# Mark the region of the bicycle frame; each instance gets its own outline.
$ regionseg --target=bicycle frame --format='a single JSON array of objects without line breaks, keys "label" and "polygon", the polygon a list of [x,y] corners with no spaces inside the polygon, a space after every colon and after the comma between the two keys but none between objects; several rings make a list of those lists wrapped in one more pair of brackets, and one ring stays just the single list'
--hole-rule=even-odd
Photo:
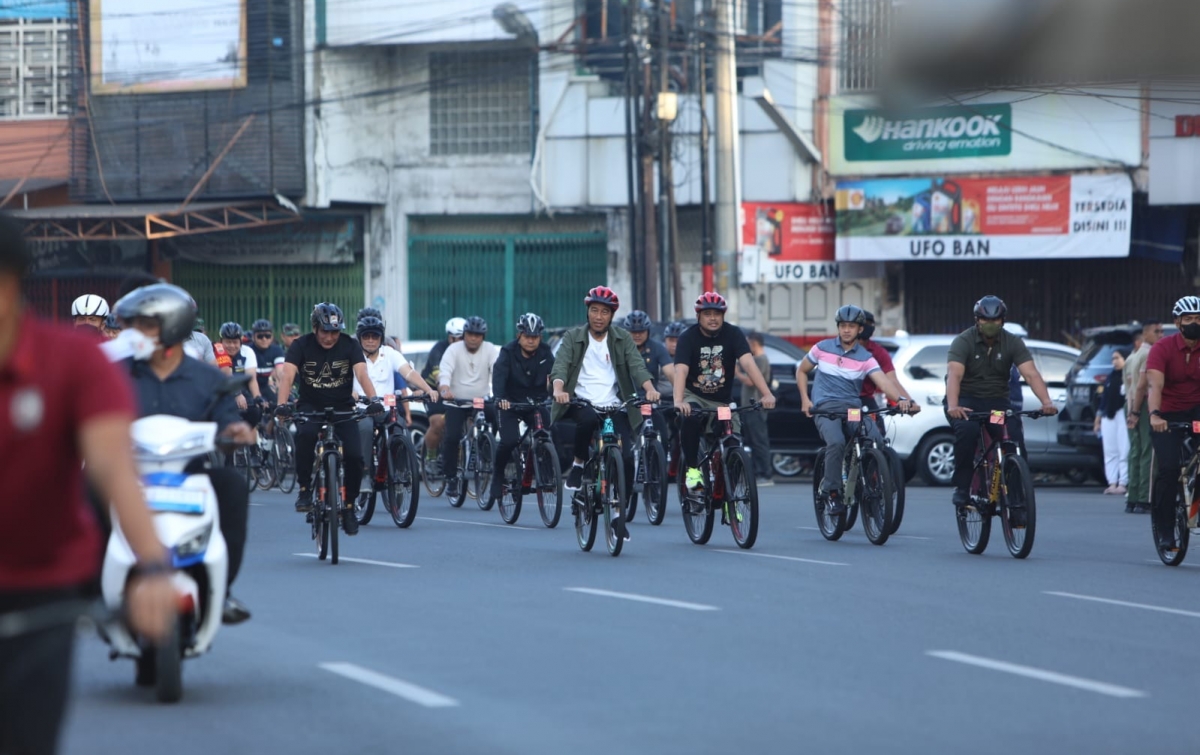
[{"label": "bicycle frame", "polygon": [[[845,500],[850,501],[854,500],[854,490],[865,449],[875,449],[882,448],[883,444],[870,435],[870,429],[874,421],[874,417],[897,412],[891,408],[863,409],[851,409],[846,412],[812,412],[812,417],[822,417],[841,421],[843,434],[847,441],[846,451],[849,455],[843,459],[842,471]],[[857,425],[847,433],[848,427],[852,424]]]},{"label": "bicycle frame", "polygon": [[526,412],[532,416],[532,420],[526,422],[526,428],[519,439],[516,451],[524,461],[524,474],[521,484],[523,488],[530,488],[534,480],[541,480],[541,471],[538,466],[535,450],[537,441],[542,440],[552,441],[551,433],[544,423],[541,409],[551,406],[551,400],[540,402],[528,402],[522,403],[510,402],[508,411]]},{"label": "bicycle frame", "polygon": [[[972,481],[982,466],[988,486],[986,500],[990,507],[994,507],[998,503],[1005,484],[1001,474],[1004,456],[1019,455],[1019,449],[1015,441],[1010,438],[1007,425],[1007,418],[1015,414],[1010,411],[997,411],[989,412],[985,424],[985,419],[972,417],[970,421],[974,421],[980,424],[980,438],[976,445],[976,458],[972,470]],[[1000,428],[997,438],[984,425],[996,425]]]}]

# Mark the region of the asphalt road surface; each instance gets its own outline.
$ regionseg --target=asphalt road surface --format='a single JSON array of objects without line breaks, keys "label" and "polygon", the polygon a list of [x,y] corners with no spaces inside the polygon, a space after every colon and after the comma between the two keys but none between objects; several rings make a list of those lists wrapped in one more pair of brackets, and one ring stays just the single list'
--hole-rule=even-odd
[{"label": "asphalt road surface", "polygon": [[399,531],[382,511],[356,538],[342,538],[342,564],[317,562],[303,517],[294,513],[290,496],[254,493],[246,562],[234,592],[254,610],[251,622],[223,629],[211,654],[185,663],[185,699],[173,707],[155,704],[152,691],[134,687],[131,661],[109,662],[105,646],[89,635],[78,644],[74,700],[63,744],[64,753],[172,753],[405,754],[822,753],[1054,753],[1194,755],[1200,751],[1196,712],[1200,697],[1200,554],[1180,568],[1163,567],[1152,548],[1148,517],[1123,514],[1123,502],[1094,488],[1038,488],[1039,524],[1033,556],[1022,562],[1009,557],[997,525],[987,554],[971,557],[960,546],[946,489],[912,488],[903,527],[885,546],[871,546],[858,528],[832,544],[816,531],[808,484],[764,488],[760,534],[754,550],[743,553],[719,524],[708,546],[691,545],[674,504],[661,528],[648,525],[641,510],[621,557],[578,551],[568,509],[556,531],[543,528],[535,508],[526,507],[517,527],[502,524],[497,513],[423,497],[414,527]]}]

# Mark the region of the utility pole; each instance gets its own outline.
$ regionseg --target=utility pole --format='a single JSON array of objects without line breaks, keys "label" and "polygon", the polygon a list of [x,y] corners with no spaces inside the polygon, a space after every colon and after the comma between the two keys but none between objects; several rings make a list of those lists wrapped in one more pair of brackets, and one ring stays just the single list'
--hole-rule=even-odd
[{"label": "utility pole", "polygon": [[716,147],[716,260],[715,279],[716,287],[728,300],[727,320],[737,324],[739,306],[737,265],[739,240],[738,217],[740,190],[738,143],[739,132],[736,105],[736,61],[733,16],[734,0],[715,0],[716,30],[714,65],[715,71]]},{"label": "utility pole", "polygon": [[[635,173],[638,163],[635,157],[635,133],[637,121],[634,109],[634,94],[637,78],[632,65],[637,55],[634,45],[633,31],[634,27],[632,19],[633,4],[624,7],[622,17],[624,28],[623,53],[625,101],[625,120],[627,200],[628,248],[631,270],[639,272],[641,256],[639,252],[638,233],[637,196],[635,188]],[[644,298],[641,284],[635,277],[632,295],[635,305]]]},{"label": "utility pole", "polygon": [[636,272],[645,282],[645,298],[643,304],[646,312],[655,312],[659,310],[659,295],[657,283],[659,251],[656,226],[654,181],[655,177],[655,155],[648,138],[653,131],[651,100],[653,89],[650,66],[641,65],[643,105],[642,106],[641,139],[639,145],[641,160],[641,199],[642,235],[644,255],[642,268]]},{"label": "utility pole", "polygon": [[702,274],[703,291],[711,291],[714,287],[713,268],[714,264],[711,228],[709,160],[709,127],[707,115],[707,29],[701,31],[698,39],[697,52],[699,61],[698,86],[700,117],[700,134],[699,138],[700,156],[700,199]]},{"label": "utility pole", "polygon": [[659,319],[668,320],[672,311],[670,304],[671,298],[669,292],[671,235],[670,206],[669,195],[672,178],[671,163],[670,126],[675,116],[675,95],[669,91],[669,12],[664,0],[656,0],[656,16],[658,28],[658,90],[656,96],[656,110],[658,133],[659,190],[658,194],[659,224]]}]

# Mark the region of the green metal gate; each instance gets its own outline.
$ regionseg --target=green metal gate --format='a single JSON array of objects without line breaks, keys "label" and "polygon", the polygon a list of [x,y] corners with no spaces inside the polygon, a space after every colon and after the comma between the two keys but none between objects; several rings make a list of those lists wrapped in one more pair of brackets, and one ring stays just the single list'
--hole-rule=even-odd
[{"label": "green metal gate", "polygon": [[270,319],[277,333],[285,322],[298,323],[304,333],[309,330],[309,320],[314,305],[323,301],[333,302],[342,308],[351,328],[356,311],[363,306],[364,288],[364,266],[361,256],[353,264],[341,265],[324,264],[302,265],[224,265],[177,260],[173,263],[172,280],[195,298],[210,335],[214,337],[221,323],[233,320],[247,329],[258,317]]},{"label": "green metal gate", "polygon": [[451,317],[480,315],[489,321],[489,341],[501,344],[515,337],[515,320],[522,312],[537,312],[550,327],[577,324],[585,320],[582,299],[590,287],[607,283],[607,237],[602,233],[562,234],[492,235],[415,235],[408,238],[410,338],[417,339],[438,339],[444,337],[444,322]]}]

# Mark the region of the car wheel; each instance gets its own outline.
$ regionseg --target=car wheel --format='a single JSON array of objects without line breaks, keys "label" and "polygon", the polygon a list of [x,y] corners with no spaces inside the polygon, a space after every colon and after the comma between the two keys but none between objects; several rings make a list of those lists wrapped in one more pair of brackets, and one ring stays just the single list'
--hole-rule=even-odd
[{"label": "car wheel", "polygon": [[771,460],[773,470],[778,474],[785,477],[791,477],[799,475],[805,470],[806,466],[801,457],[795,455],[777,454],[772,454]]},{"label": "car wheel", "polygon": [[937,486],[945,486],[951,484],[954,468],[954,436],[949,433],[936,433],[926,438],[921,444],[916,455],[917,459],[916,466],[917,473],[927,484]]},{"label": "car wheel", "polygon": [[1077,467],[1069,468],[1064,474],[1070,483],[1074,485],[1082,485],[1088,482],[1091,477],[1090,471],[1086,469]]}]

